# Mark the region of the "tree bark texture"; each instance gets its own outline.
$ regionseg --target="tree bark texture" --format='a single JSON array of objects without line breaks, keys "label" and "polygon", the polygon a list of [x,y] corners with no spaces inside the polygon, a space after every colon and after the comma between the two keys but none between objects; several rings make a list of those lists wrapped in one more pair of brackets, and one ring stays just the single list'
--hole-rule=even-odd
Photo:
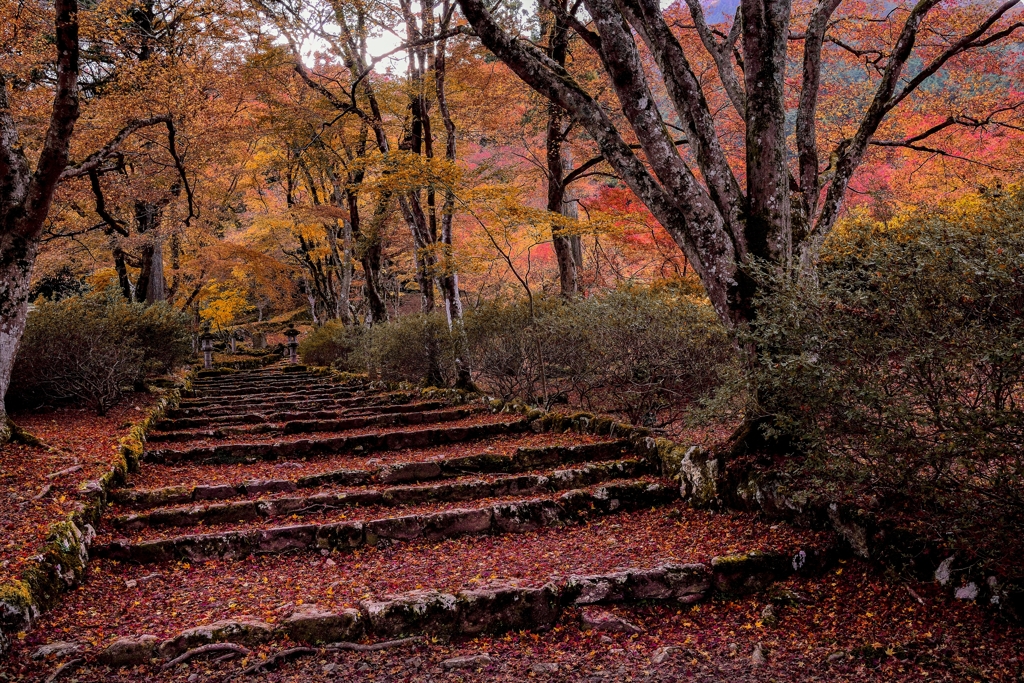
[{"label": "tree bark texture", "polygon": [[[694,28],[714,63],[731,104],[745,123],[745,175],[742,185],[728,161],[698,74],[666,20],[659,0],[582,0],[591,21],[588,25],[574,14],[580,3],[569,6],[557,0],[542,0],[541,5],[598,56],[625,123],[615,123],[592,94],[567,71],[552,41],[545,49],[510,34],[495,19],[482,0],[457,0],[482,43],[526,83],[579,124],[597,144],[605,160],[675,240],[700,278],[720,319],[733,330],[752,322],[758,286],[749,273],[757,261],[787,276],[799,274],[801,264],[813,263],[821,244],[838,219],[850,181],[882,121],[898,104],[957,55],[1011,38],[1022,22],[994,31],[995,24],[1019,3],[1009,0],[993,8],[987,18],[959,38],[946,36],[948,47],[929,61],[914,56],[914,45],[922,24],[939,0],[919,0],[907,13],[855,134],[826,153],[818,149],[816,118],[821,75],[821,48],[840,0],[818,0],[811,10],[805,35],[791,35],[792,0],[742,0],[728,34],[714,31],[706,23],[699,0],[687,0]],[[793,40],[804,41],[800,96],[796,113],[796,150],[787,149],[785,87],[787,76],[786,45]],[[684,132],[688,155],[680,155],[670,126],[655,103],[654,91],[665,91]],[[903,72],[914,58],[922,63],[912,78]],[[646,67],[640,44],[654,61],[655,68]],[[792,175],[786,161],[796,157],[799,171]],[[554,191],[549,191],[549,208],[555,209]],[[662,87],[654,88],[651,79],[660,79]],[[829,177],[820,169],[830,166]]]},{"label": "tree bark texture", "polygon": [[29,288],[40,238],[56,187],[67,165],[69,144],[79,112],[78,69],[78,21],[76,0],[55,0],[56,87],[48,127],[34,172],[30,167],[21,144],[17,127],[9,104],[6,79],[0,73],[0,443],[9,440],[12,431],[3,400],[10,385],[11,373],[21,337],[26,324]]}]

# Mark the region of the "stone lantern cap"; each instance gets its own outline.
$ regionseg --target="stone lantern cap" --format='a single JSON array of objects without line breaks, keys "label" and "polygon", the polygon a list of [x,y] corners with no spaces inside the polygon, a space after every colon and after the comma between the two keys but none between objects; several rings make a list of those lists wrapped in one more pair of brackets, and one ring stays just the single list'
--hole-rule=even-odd
[{"label": "stone lantern cap", "polygon": [[300,332],[293,327],[289,327],[284,333],[284,334],[288,340],[288,344],[295,344]]},{"label": "stone lantern cap", "polygon": [[215,338],[208,330],[199,337],[203,350],[212,350],[212,343]]}]

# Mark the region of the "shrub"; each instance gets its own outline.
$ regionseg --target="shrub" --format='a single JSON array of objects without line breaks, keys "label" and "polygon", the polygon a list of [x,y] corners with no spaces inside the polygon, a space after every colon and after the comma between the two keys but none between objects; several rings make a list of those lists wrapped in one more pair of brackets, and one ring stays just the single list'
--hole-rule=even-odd
[{"label": "shrub", "polygon": [[332,366],[343,371],[352,371],[357,369],[354,364],[357,360],[355,355],[362,342],[363,328],[345,325],[340,321],[331,321],[314,329],[303,338],[299,345],[298,350],[305,364],[319,366]]},{"label": "shrub", "polygon": [[360,367],[387,381],[404,381],[439,386],[447,386],[454,382],[456,374],[455,364],[456,350],[455,340],[448,329],[446,319],[441,313],[406,315],[394,321],[372,327],[366,332],[365,341],[360,347],[353,360]]},{"label": "shrub", "polygon": [[637,424],[658,425],[678,418],[682,409],[720,385],[733,364],[733,348],[726,332],[707,303],[696,293],[684,288],[627,286],[604,294],[575,302],[543,301],[536,303],[532,317],[526,302],[488,304],[467,314],[466,331],[474,369],[484,386],[506,398],[517,397],[545,403],[574,402],[589,408],[621,413]]},{"label": "shrub", "polygon": [[163,371],[186,359],[191,351],[185,317],[165,304],[146,306],[125,301],[119,294],[92,294],[70,297],[57,301],[40,301],[29,317],[14,366],[8,399],[15,405],[35,405],[81,401],[103,414],[120,399],[124,387],[141,380],[147,371]]},{"label": "shrub", "polygon": [[1024,195],[1018,192],[1009,196],[980,198],[945,212],[913,216],[890,226],[861,221],[849,226],[846,234],[830,240],[818,271],[819,288],[775,282],[776,293],[763,301],[753,339],[762,351],[755,378],[762,413],[775,417],[775,428],[802,444],[801,471],[835,493],[881,504],[892,513],[923,518],[941,538],[948,535],[972,546],[985,529],[1024,530],[1024,222]]}]

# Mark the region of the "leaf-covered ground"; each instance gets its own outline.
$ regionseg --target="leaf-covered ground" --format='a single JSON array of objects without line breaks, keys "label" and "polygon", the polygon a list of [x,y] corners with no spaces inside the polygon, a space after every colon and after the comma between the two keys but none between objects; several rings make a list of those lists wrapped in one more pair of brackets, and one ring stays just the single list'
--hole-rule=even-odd
[{"label": "leaf-covered ground", "polygon": [[[558,627],[547,633],[514,633],[492,638],[423,643],[374,653],[325,653],[299,659],[252,678],[235,679],[284,683],[352,681],[396,682],[402,681],[475,682],[563,681],[576,683],[608,681],[795,682],[963,682],[970,681],[1017,682],[1024,677],[1024,630],[997,623],[975,605],[951,601],[928,585],[909,585],[881,576],[860,561],[849,561],[820,579],[794,579],[778,587],[776,604],[766,597],[710,602],[689,608],[643,607],[610,610],[644,629],[636,636],[582,630],[578,624],[579,610],[569,610]],[[67,680],[124,683],[131,681],[224,681],[242,666],[237,662],[196,661],[165,672],[145,667],[115,671],[88,663]],[[56,662],[31,662],[22,652],[7,664],[8,681],[37,681],[56,668]],[[486,654],[491,661],[469,669],[445,670],[444,662],[454,657]],[[294,646],[285,640],[262,646],[244,664],[250,664],[267,655]],[[759,642],[766,661],[758,666],[750,657]],[[770,604],[778,621],[772,626],[763,616]],[[675,648],[657,664],[659,648]]]},{"label": "leaf-covered ground", "polygon": [[50,526],[72,511],[78,488],[84,482],[98,477],[110,468],[120,438],[126,435],[132,424],[143,418],[155,399],[153,395],[141,393],[128,396],[126,400],[100,418],[91,410],[65,408],[48,412],[26,412],[12,415],[15,423],[44,442],[49,448],[12,444],[0,447],[0,582],[19,576],[25,559],[37,553],[42,546]]},{"label": "leaf-covered ground", "polygon": [[[381,453],[371,452],[365,454],[349,453],[342,456],[314,457],[305,460],[276,462],[266,461],[252,463],[207,465],[195,463],[177,463],[169,465],[149,464],[131,478],[135,489],[149,489],[180,485],[194,485],[238,484],[248,479],[293,479],[334,470],[340,467],[365,468],[382,465]],[[549,433],[527,434],[506,435],[433,447],[390,451],[387,455],[387,464],[424,461],[473,455],[484,452],[510,456],[518,447],[564,446],[594,443],[608,438],[572,433],[555,434]]]}]

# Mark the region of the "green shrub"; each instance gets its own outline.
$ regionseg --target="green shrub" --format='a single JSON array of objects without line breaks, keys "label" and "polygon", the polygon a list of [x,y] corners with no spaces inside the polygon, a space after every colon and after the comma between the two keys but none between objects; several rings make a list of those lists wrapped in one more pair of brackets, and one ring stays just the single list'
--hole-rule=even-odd
[{"label": "green shrub", "polygon": [[124,387],[141,381],[147,372],[163,372],[186,360],[191,352],[186,317],[165,304],[146,305],[127,302],[118,293],[70,296],[59,301],[40,301],[30,314],[15,362],[8,399],[12,404],[25,406],[81,401],[102,414],[120,399]]},{"label": "green shrub", "polygon": [[306,334],[300,343],[298,349],[304,363],[315,366],[332,366],[339,370],[348,371],[359,369],[353,364],[357,362],[356,354],[363,340],[363,328],[344,324],[340,321],[330,321]]},{"label": "green shrub", "polygon": [[776,293],[762,301],[753,339],[761,353],[755,377],[758,410],[774,418],[775,428],[801,444],[803,472],[839,495],[883,505],[886,510],[928,522],[937,537],[953,537],[968,547],[980,538],[994,538],[986,529],[1015,529],[1010,536],[1020,539],[1024,530],[1024,193],[979,199],[941,213],[914,216],[893,226],[860,221],[829,242],[817,273],[819,287],[802,287],[798,283],[774,282]]},{"label": "green shrub", "polygon": [[366,333],[364,342],[354,356],[353,368],[364,368],[370,373],[387,381],[405,381],[436,386],[449,386],[454,382],[456,375],[455,361],[456,355],[456,343],[448,329],[445,317],[441,313],[406,315],[394,321],[372,327]]},{"label": "green shrub", "polygon": [[536,301],[532,317],[527,302],[487,304],[467,314],[466,332],[474,370],[484,386],[506,398],[517,397],[541,403],[572,402],[590,409],[621,413],[637,424],[657,425],[677,419],[683,409],[719,386],[733,365],[733,345],[708,304],[694,292],[676,287],[625,287],[580,301]]}]

